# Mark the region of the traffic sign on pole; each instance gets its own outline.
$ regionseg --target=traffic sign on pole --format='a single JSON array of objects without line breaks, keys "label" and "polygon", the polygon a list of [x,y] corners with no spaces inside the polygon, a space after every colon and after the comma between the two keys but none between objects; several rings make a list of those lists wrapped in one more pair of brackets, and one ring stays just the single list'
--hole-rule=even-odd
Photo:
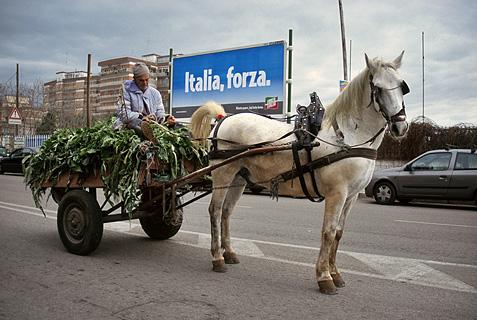
[{"label": "traffic sign on pole", "polygon": [[20,113],[17,107],[13,107],[13,108],[8,118],[8,124],[21,125],[22,123],[22,118]]}]

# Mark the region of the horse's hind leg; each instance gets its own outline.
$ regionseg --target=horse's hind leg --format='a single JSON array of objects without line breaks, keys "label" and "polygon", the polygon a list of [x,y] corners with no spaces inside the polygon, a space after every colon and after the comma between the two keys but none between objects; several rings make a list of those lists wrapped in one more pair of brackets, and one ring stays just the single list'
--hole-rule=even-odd
[{"label": "horse's hind leg", "polygon": [[230,217],[246,186],[246,181],[240,176],[236,176],[231,186],[228,190],[222,209],[221,232],[221,246],[224,251],[223,256],[226,264],[235,264],[239,263],[239,259],[231,246],[230,235]]},{"label": "horse's hind leg", "polygon": [[332,245],[330,256],[330,261],[329,261],[331,277],[332,277],[334,285],[339,288],[345,286],[345,282],[341,276],[336,265],[336,257],[339,244],[340,240],[342,237],[345,223],[347,216],[351,209],[357,198],[357,194],[356,196],[352,197],[346,201],[340,217],[338,225],[336,229],[336,233],[334,241]]},{"label": "horse's hind leg", "polygon": [[220,243],[220,233],[222,214],[222,207],[230,185],[234,179],[236,171],[230,167],[227,168],[223,167],[212,172],[213,186],[213,190],[211,200],[209,207],[209,211],[211,227],[211,248],[213,271],[218,272],[226,272],[226,269]]}]

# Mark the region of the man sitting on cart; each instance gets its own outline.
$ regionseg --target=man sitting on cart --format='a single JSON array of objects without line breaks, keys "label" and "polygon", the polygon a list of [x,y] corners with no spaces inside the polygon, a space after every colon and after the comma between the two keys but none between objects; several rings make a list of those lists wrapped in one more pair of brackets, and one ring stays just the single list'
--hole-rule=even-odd
[{"label": "man sitting on cart", "polygon": [[170,115],[166,115],[160,92],[148,84],[150,76],[149,70],[146,64],[141,62],[134,65],[133,70],[133,80],[126,80],[123,85],[122,95],[118,101],[117,110],[117,119],[114,125],[115,128],[126,127],[134,130],[140,137],[145,138],[156,143],[150,123],[162,123],[171,128],[176,125],[176,120],[174,116]]}]

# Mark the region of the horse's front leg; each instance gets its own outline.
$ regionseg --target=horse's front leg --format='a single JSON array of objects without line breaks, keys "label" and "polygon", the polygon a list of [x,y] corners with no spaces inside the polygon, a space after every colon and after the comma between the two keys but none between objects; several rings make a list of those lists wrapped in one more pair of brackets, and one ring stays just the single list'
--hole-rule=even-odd
[{"label": "horse's front leg", "polygon": [[334,247],[335,240],[342,210],[346,198],[341,194],[334,194],[336,195],[327,196],[325,204],[325,210],[323,222],[320,252],[316,266],[316,275],[319,287],[321,292],[327,294],[336,294],[337,292],[331,273],[330,260]]},{"label": "horse's front leg", "polygon": [[331,277],[332,277],[334,285],[339,288],[345,286],[345,283],[336,265],[336,260],[337,252],[340,240],[342,237],[344,231],[344,227],[347,216],[356,200],[358,195],[355,195],[346,201],[340,217],[336,232],[335,238],[333,243],[330,255],[330,261],[329,261]]},{"label": "horse's front leg", "polygon": [[232,182],[232,186],[228,190],[225,200],[223,204],[221,226],[221,244],[224,251],[223,256],[226,264],[238,264],[239,260],[236,254],[231,245],[230,234],[230,217],[246,186],[246,182],[241,176],[237,176],[235,180]]}]

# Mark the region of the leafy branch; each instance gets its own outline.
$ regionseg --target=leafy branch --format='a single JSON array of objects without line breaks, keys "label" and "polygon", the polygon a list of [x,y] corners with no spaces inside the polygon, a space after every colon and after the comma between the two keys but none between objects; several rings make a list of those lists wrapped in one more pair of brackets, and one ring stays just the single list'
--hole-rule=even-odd
[{"label": "leafy branch", "polygon": [[25,184],[30,187],[36,207],[41,208],[41,201],[47,190],[42,186],[44,182],[56,183],[62,175],[78,174],[83,179],[89,176],[99,174],[104,184],[104,193],[107,200],[111,197],[122,200],[124,204],[124,208],[130,213],[139,205],[141,197],[141,191],[138,185],[140,167],[143,160],[154,159],[163,164],[163,173],[156,179],[173,179],[186,173],[183,164],[184,159],[195,161],[202,165],[206,165],[206,150],[193,143],[186,128],[180,128],[176,130],[170,130],[160,125],[153,125],[153,132],[159,143],[155,145],[148,141],[141,141],[134,131],[129,129],[116,130],[112,128],[112,120],[98,122],[93,128],[69,129],[59,129],[45,142],[38,152],[24,160]]}]

